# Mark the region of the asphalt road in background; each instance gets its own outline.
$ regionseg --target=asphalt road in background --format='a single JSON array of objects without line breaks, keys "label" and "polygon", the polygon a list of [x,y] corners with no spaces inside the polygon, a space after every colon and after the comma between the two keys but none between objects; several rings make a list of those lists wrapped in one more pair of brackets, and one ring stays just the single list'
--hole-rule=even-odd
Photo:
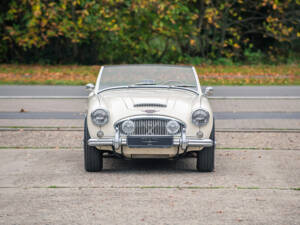
[{"label": "asphalt road in background", "polygon": [[[62,105],[58,99],[62,97],[66,97],[85,98],[88,94],[84,86],[32,86],[2,85],[0,88],[0,119],[80,119],[84,118],[84,114],[81,112],[85,112],[86,108],[79,99],[76,101],[79,101],[75,108],[70,105],[70,101]],[[218,120],[255,119],[300,119],[299,109],[300,90],[300,86],[215,86],[213,98],[226,98],[230,97],[237,98],[265,98],[281,98],[283,107],[291,108],[291,105],[296,105],[292,111],[281,110],[280,108],[274,108],[274,101],[270,106],[269,99],[267,99],[264,104],[262,101],[255,103],[250,111],[244,110],[240,112],[240,108],[245,108],[245,104],[238,103],[236,100],[234,102],[230,102],[231,108],[236,108],[235,110],[225,111],[221,108],[217,111],[214,106],[215,118]],[[45,98],[42,102],[38,102],[29,98],[39,97]],[[12,101],[8,99],[11,97],[15,98],[26,97],[26,95],[29,99],[18,100],[16,99]],[[271,109],[260,113],[259,110],[254,110],[262,107]],[[51,100],[47,100],[47,97],[59,98],[52,101],[55,101],[47,104]],[[220,105],[220,102],[216,102],[212,101],[213,106]],[[61,107],[66,109],[67,112],[60,112]],[[22,108],[27,112],[25,113],[19,113]],[[31,109],[38,107],[41,111]],[[46,108],[51,109],[51,112],[44,110]],[[285,98],[291,100],[287,102]],[[77,100],[72,99],[72,103]],[[52,107],[46,106],[50,104]],[[7,109],[11,107],[11,111]],[[56,112],[52,110],[56,108]]]},{"label": "asphalt road in background", "polygon": [[[214,118],[218,120],[226,120],[247,119],[296,119],[300,120],[300,112],[214,112]],[[69,120],[76,119],[84,119],[85,114],[81,112],[28,112],[24,113],[16,112],[0,112],[0,119],[71,119]]]},{"label": "asphalt road in background", "polygon": [[[88,92],[86,91],[84,86],[48,86],[30,85],[26,86],[22,85],[0,85],[0,96],[87,96]],[[262,96],[300,96],[300,86],[214,86],[214,96],[232,96],[236,97],[247,96],[251,97]],[[205,87],[202,88],[205,89]]]}]

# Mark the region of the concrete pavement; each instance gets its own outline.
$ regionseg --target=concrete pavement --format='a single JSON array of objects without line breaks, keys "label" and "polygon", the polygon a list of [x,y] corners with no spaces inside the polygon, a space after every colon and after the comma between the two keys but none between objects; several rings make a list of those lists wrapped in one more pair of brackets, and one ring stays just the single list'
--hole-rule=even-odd
[{"label": "concrete pavement", "polygon": [[26,225],[39,224],[154,224],[170,224],[179,225],[183,224],[196,225],[202,224],[229,225],[235,224],[264,225],[268,224],[277,225],[287,224],[292,225],[298,224],[299,220],[299,191],[285,190],[239,190],[237,191],[213,189],[160,189],[124,188],[120,189],[110,188],[67,188],[55,189],[51,188],[17,189],[8,189],[4,188],[0,190],[0,196],[2,200],[0,204],[1,210],[0,224],[22,224]]},{"label": "concrete pavement", "polygon": [[[82,149],[83,130],[51,130],[47,129],[43,130],[26,130],[18,129],[20,130],[4,131],[0,131],[0,148],[20,148],[24,147],[41,148],[52,148],[56,149],[67,148],[77,148]],[[265,149],[272,150],[270,149],[283,150],[300,150],[300,131],[288,132],[283,131],[279,132],[278,131],[274,132],[271,131],[267,132],[228,132],[224,131],[216,133],[217,147],[222,149],[223,148],[230,149],[234,148],[243,149]]]},{"label": "concrete pavement", "polygon": [[88,173],[83,170],[83,155],[81,150],[48,150],[44,149],[10,150],[1,149],[0,154],[0,224],[142,224],[297,224],[300,219],[299,209],[300,205],[300,179],[300,151],[264,150],[216,150],[216,170],[212,173],[201,173],[195,172],[195,159],[186,159],[177,161],[153,160],[126,161],[114,159],[104,159],[104,171],[99,173]]},{"label": "concrete pavement", "polygon": [[201,187],[205,188],[210,187],[216,187],[234,189],[240,188],[275,189],[291,189],[300,187],[300,151],[287,150],[216,150],[216,163],[215,172],[211,173],[200,173],[195,171],[196,162],[194,158],[189,158],[176,161],[154,159],[144,160],[125,160],[106,158],[104,160],[104,171],[97,173],[88,173],[84,171],[83,162],[83,150],[79,150],[15,149],[1,149],[0,170],[0,186],[10,188],[59,187],[79,188],[84,187],[120,188],[124,187],[128,188],[141,187]]},{"label": "concrete pavement", "polygon": [[[220,130],[224,131],[233,130],[242,132],[243,131],[255,130],[270,131],[274,130],[281,131],[295,130],[299,132],[300,120],[294,119],[281,120],[279,119],[260,119],[252,120],[243,119],[239,120],[216,120],[216,130]],[[70,119],[65,120],[63,119],[37,119],[39,120],[31,119],[0,119],[0,129],[12,128],[16,129],[21,128],[41,128],[45,129],[50,128],[58,128],[56,129],[65,128],[72,128],[76,129],[80,128],[83,129],[83,120],[79,119],[74,120]]]}]

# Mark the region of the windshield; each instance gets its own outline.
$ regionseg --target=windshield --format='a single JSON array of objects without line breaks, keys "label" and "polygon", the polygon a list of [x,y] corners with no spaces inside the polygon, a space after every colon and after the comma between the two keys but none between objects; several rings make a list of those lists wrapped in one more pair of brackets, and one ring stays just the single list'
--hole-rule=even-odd
[{"label": "windshield", "polygon": [[169,86],[184,87],[193,89],[197,90],[197,83],[195,77],[194,72],[192,67],[187,66],[147,65],[122,65],[118,66],[104,66],[102,73],[100,82],[99,86],[99,90],[111,87],[122,86],[145,86],[164,85]]}]

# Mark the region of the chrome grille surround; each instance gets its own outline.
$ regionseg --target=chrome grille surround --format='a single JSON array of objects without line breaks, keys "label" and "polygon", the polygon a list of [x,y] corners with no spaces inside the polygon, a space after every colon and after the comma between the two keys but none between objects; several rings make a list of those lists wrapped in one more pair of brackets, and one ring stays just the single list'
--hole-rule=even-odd
[{"label": "chrome grille surround", "polygon": [[154,103],[137,103],[139,104],[134,104],[134,107],[167,107],[167,105],[166,104]]},{"label": "chrome grille surround", "polygon": [[151,116],[139,116],[129,117],[116,122],[114,126],[114,127],[119,129],[121,135],[126,135],[122,130],[122,123],[127,120],[132,120],[135,124],[135,131],[131,134],[129,135],[140,136],[170,136],[167,131],[166,126],[167,122],[171,120],[175,120],[176,121],[180,124],[180,128],[177,134],[174,135],[176,135],[181,134],[182,130],[185,126],[183,122],[178,120],[174,118],[163,116],[158,116],[155,115]]}]

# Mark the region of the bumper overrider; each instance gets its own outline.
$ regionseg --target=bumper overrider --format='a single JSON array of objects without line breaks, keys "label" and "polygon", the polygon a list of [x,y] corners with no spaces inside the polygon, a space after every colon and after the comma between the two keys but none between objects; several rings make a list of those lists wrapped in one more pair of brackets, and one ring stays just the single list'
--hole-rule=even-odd
[{"label": "bumper overrider", "polygon": [[[187,129],[183,128],[180,137],[174,137],[173,140],[173,146],[177,146],[181,148],[182,150],[186,150],[189,147],[210,147],[214,145],[214,144],[213,140],[209,139],[205,139],[189,138],[186,137],[186,130]],[[128,146],[127,139],[127,137],[122,137],[120,136],[120,132],[118,128],[116,128],[116,132],[114,138],[102,138],[96,139],[92,138],[88,140],[88,145],[97,147],[98,146],[110,146],[114,147],[115,150],[119,149],[122,146]],[[145,146],[145,148],[149,147],[150,146]]]}]

